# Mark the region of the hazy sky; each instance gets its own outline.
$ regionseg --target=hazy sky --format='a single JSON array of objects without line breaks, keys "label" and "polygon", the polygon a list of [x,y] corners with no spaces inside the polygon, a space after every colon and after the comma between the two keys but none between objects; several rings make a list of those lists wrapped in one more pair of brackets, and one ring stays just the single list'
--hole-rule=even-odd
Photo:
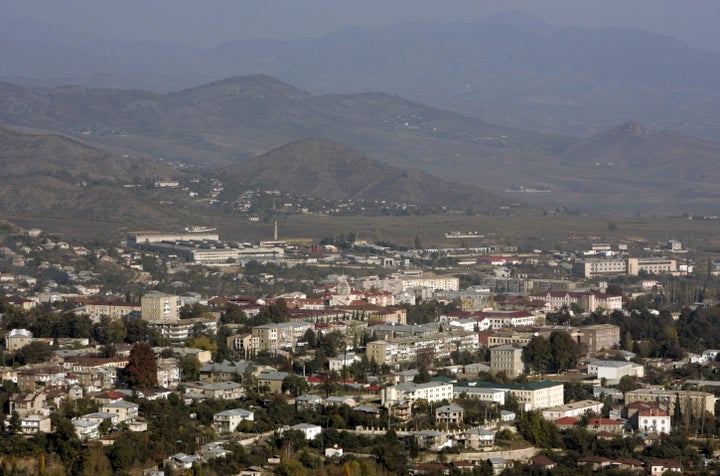
[{"label": "hazy sky", "polygon": [[50,24],[115,39],[130,39],[164,41],[203,47],[234,39],[263,38],[291,38],[321,35],[349,27],[378,27],[407,22],[444,22],[473,21],[501,11],[520,10],[546,22],[557,25],[598,26],[627,26],[675,36],[693,46],[720,51],[720,29],[715,26],[720,16],[720,0],[365,0],[359,1],[329,0],[0,0],[3,21]]}]

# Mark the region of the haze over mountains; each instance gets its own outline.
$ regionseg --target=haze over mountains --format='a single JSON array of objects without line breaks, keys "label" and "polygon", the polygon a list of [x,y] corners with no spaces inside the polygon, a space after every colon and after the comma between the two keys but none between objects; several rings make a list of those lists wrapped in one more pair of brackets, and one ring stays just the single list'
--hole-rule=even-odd
[{"label": "haze over mountains", "polygon": [[560,28],[517,14],[503,14],[472,23],[452,24],[409,24],[377,29],[354,29],[311,39],[232,41],[204,50],[169,44],[125,43],[84,35],[56,34],[45,42],[41,36],[11,28],[0,33],[5,46],[0,52],[3,79],[26,85],[82,84],[87,86],[135,88],[162,91],[172,91],[236,75],[267,73],[314,93],[338,93],[379,91],[454,110],[492,122],[526,129],[586,137],[628,120],[635,120],[654,130],[675,130],[709,140],[720,141],[719,97],[716,92],[720,83],[720,55],[696,50],[673,38],[623,28]]},{"label": "haze over mountains", "polygon": [[[31,89],[0,83],[0,121],[14,125],[60,132],[119,154],[198,165],[211,170],[246,160],[286,144],[312,137],[332,141],[397,168],[422,170],[444,179],[475,186],[497,195],[513,190],[508,201],[617,213],[652,212],[715,212],[717,195],[715,185],[720,179],[720,146],[675,132],[654,132],[637,123],[626,123],[588,139],[535,133],[485,122],[382,93],[315,96],[266,75],[232,78],[167,94],[142,91],[69,87]],[[299,168],[318,162],[317,149],[305,147],[305,154],[294,156]]]}]

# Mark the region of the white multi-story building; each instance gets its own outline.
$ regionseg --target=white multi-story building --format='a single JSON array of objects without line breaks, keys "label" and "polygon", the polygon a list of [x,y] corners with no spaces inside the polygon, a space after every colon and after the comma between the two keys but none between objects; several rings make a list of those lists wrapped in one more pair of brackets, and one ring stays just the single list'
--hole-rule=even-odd
[{"label": "white multi-story building", "polygon": [[252,332],[253,342],[258,346],[256,350],[268,350],[270,351],[287,348],[294,348],[296,344],[304,335],[308,330],[313,328],[313,323],[300,321],[296,322],[274,323],[253,327]]},{"label": "white multi-story building", "polygon": [[449,383],[439,382],[430,382],[418,384],[411,382],[396,385],[385,388],[382,392],[382,405],[393,405],[401,403],[411,403],[419,399],[423,399],[429,402],[438,402],[444,400],[451,400],[453,397],[453,385]]},{"label": "white multi-story building", "polygon": [[469,392],[474,388],[482,388],[500,390],[508,392],[516,398],[519,404],[523,406],[526,411],[533,410],[540,410],[564,404],[564,384],[550,381],[542,381],[522,384],[497,384],[486,382],[465,382],[454,385],[454,394],[460,394],[463,392]]}]

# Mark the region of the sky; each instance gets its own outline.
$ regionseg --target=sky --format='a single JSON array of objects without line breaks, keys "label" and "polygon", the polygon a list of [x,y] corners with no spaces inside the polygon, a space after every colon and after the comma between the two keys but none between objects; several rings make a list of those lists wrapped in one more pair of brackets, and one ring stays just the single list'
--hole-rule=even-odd
[{"label": "sky", "polygon": [[674,36],[693,46],[709,50],[720,51],[720,29],[715,25],[720,17],[720,1],[716,0],[378,0],[349,1],[345,0],[0,0],[3,19],[21,24],[39,23],[87,33],[109,39],[154,41],[185,44],[201,48],[236,39],[266,38],[287,39],[321,35],[352,27],[375,28],[409,22],[471,22],[495,13],[514,10],[521,11],[550,24],[588,27],[609,26],[624,26]]}]

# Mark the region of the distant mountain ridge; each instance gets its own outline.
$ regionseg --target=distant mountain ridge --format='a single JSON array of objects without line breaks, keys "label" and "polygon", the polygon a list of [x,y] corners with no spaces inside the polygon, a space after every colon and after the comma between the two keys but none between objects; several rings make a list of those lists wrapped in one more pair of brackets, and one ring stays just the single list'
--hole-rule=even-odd
[{"label": "distant mountain ridge", "polygon": [[413,204],[425,208],[440,211],[444,208],[480,212],[495,210],[506,202],[477,188],[453,183],[420,171],[399,169],[366,157],[353,150],[330,141],[319,139],[307,139],[288,144],[242,163],[218,170],[217,176],[229,183],[251,188],[278,190],[282,192],[333,200],[353,200],[382,201]]},{"label": "distant mountain ridge", "polygon": [[675,38],[624,28],[566,28],[545,24],[523,14],[505,13],[470,23],[438,24],[406,24],[376,29],[354,28],[317,38],[231,41],[203,50],[177,45],[114,42],[103,38],[57,36],[43,44],[41,35],[24,31],[1,34],[5,47],[0,51],[3,79],[28,85],[59,85],[73,83],[96,87],[112,87],[172,91],[237,75],[270,74],[314,93],[344,93],[350,91],[382,91],[440,107],[452,109],[496,123],[528,129],[589,137],[630,117],[657,130],[671,129],[720,143],[719,107],[720,55],[693,49]]}]

